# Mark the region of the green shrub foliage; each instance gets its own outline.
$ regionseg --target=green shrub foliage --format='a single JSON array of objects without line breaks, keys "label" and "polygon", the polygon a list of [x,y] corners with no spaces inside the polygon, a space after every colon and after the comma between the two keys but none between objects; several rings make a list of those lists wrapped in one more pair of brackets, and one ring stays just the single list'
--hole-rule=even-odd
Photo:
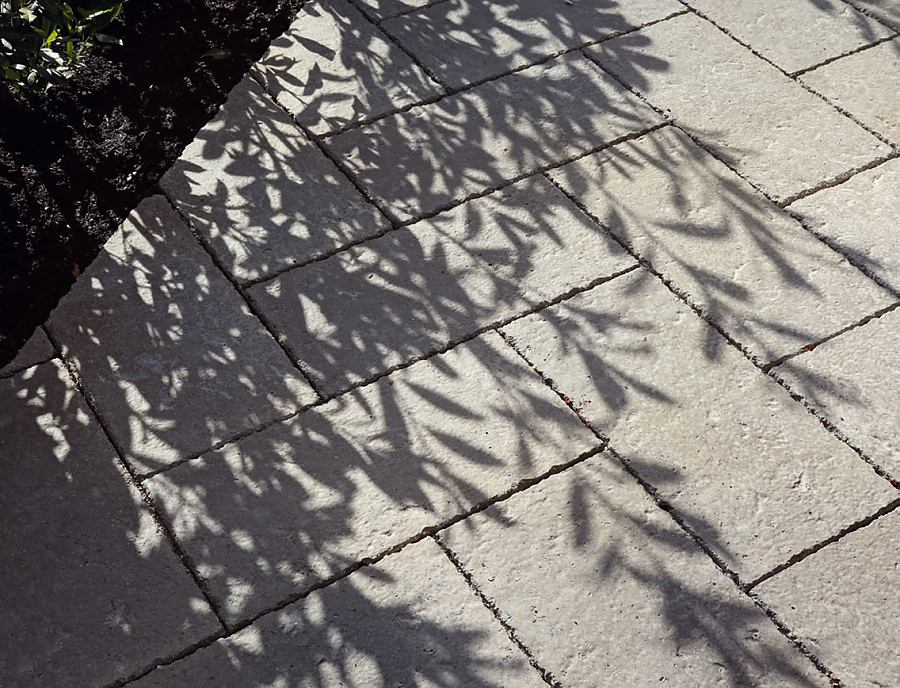
[{"label": "green shrub foliage", "polygon": [[72,3],[55,0],[0,0],[0,77],[15,88],[44,89],[66,80],[80,64],[82,52],[95,41],[103,43],[120,43],[119,40],[101,32],[119,13],[124,0],[83,0]]}]

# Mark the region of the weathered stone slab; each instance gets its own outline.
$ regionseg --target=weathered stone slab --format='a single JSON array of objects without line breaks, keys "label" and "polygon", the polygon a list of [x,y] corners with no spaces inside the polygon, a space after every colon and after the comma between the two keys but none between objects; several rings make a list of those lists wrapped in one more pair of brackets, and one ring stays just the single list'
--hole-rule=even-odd
[{"label": "weathered stone slab", "polygon": [[814,407],[846,434],[851,441],[896,479],[900,480],[900,336],[900,311],[895,310],[821,345],[812,351],[801,355],[774,369],[775,374],[788,382],[792,390],[800,394]]},{"label": "weathered stone slab", "polygon": [[894,612],[900,605],[900,587],[896,586],[900,557],[900,511],[896,510],[863,528],[846,536],[760,585],[753,591],[768,603],[798,638],[848,686],[873,687],[895,685],[900,672],[900,658],[896,652],[900,639]]},{"label": "weathered stone slab", "polygon": [[188,217],[227,271],[239,281],[256,280],[304,262],[352,242],[377,234],[390,224],[386,218],[373,208],[324,154],[296,126],[252,79],[246,77],[232,92],[217,116],[204,127],[161,181],[161,185],[181,213]]},{"label": "weathered stone slab", "polygon": [[900,292],[900,237],[897,233],[897,219],[900,215],[900,160],[893,160],[861,173],[838,186],[827,188],[791,204],[790,210],[798,214],[813,231],[826,238],[853,259],[894,289]]},{"label": "weathered stone slab", "polygon": [[368,119],[438,94],[443,89],[428,77],[403,51],[390,41],[347,0],[318,0],[304,6],[287,32],[274,41],[265,55],[254,67],[255,73],[261,76],[267,88],[285,108],[292,112],[296,121],[319,135],[358,121]]},{"label": "weathered stone slab", "polygon": [[660,116],[581,56],[570,54],[426,105],[392,116],[326,140],[332,151],[399,220],[414,219],[556,162],[561,162],[630,133],[643,131],[661,122]]},{"label": "weathered stone slab", "polygon": [[0,381],[0,550],[3,554],[0,597],[0,685],[48,687],[106,685],[198,641],[220,627],[199,590],[160,534],[143,502],[116,464],[116,455],[59,361],[51,361]]},{"label": "weathered stone slab", "polygon": [[900,144],[900,38],[843,58],[800,76],[799,79],[852,114],[859,120],[896,144]]},{"label": "weathered stone slab", "polygon": [[797,72],[869,44],[891,34],[890,30],[844,2],[828,0],[818,3],[787,0],[760,0],[750,3],[737,0],[691,0],[691,5],[762,55],[789,73]]},{"label": "weathered stone slab", "polygon": [[245,618],[366,558],[377,554],[508,489],[525,478],[536,476],[597,446],[599,442],[496,334],[490,334],[415,365],[219,450],[161,473],[146,482],[230,622]]},{"label": "weathered stone slab", "polygon": [[359,0],[359,4],[363,6],[368,14],[376,21],[381,21],[405,12],[409,12],[429,5],[449,1],[447,0]]},{"label": "weathered stone slab", "polygon": [[618,237],[633,248],[743,346],[765,363],[818,341],[891,303],[896,299],[818,239],[677,129],[669,127],[576,161],[549,173],[551,177],[576,197]]},{"label": "weathered stone slab", "polygon": [[290,413],[317,399],[315,393],[210,259],[163,197],[153,196],[137,207],[53,313],[46,326],[78,369],[87,393],[93,398],[112,435],[131,464],[141,471],[154,470],[209,448],[212,444]]},{"label": "weathered stone slab", "polygon": [[705,142],[732,167],[752,180],[776,200],[784,200],[889,154],[891,149],[772,66],[753,56],[748,50],[694,14],[680,16],[587,49],[603,65],[661,109],[670,111],[675,121]]},{"label": "weathered stone slab", "polygon": [[576,2],[548,2],[544,0],[520,0],[502,3],[484,3],[477,0],[460,0],[440,3],[384,23],[384,28],[397,38],[447,85],[457,87],[499,75],[562,51],[620,33],[684,10],[684,6],[674,0],[640,0],[624,3],[612,3],[607,0],[580,0]]},{"label": "weathered stone slab", "polygon": [[43,362],[54,356],[53,346],[42,329],[38,328],[26,342],[16,355],[14,359],[0,369],[0,376],[7,376],[24,369]]},{"label": "weathered stone slab", "polygon": [[819,543],[889,502],[897,492],[841,441],[833,436],[779,385],[758,370],[733,347],[720,345],[720,336],[648,273],[627,274],[503,328],[535,367],[554,381],[557,389],[580,405],[585,418],[610,438],[611,446],[643,476],[743,581],[752,581],[811,545]]},{"label": "weathered stone slab", "polygon": [[563,686],[713,686],[827,686],[828,682],[776,629],[773,624],[643,492],[629,475],[601,455],[551,478],[440,533],[487,598],[495,605],[542,666]]},{"label": "weathered stone slab", "polygon": [[363,569],[279,611],[271,613],[240,632],[171,665],[159,668],[134,684],[135,688],[205,685],[232,688],[261,685],[330,688],[368,688],[376,686],[470,686],[474,688],[509,686],[540,688],[546,685],[518,648],[514,646],[492,614],[481,603],[433,540],[412,545],[370,568]]},{"label": "weathered stone slab", "polygon": [[900,8],[894,0],[853,0],[852,4],[856,7],[866,11],[894,29],[900,31]]}]

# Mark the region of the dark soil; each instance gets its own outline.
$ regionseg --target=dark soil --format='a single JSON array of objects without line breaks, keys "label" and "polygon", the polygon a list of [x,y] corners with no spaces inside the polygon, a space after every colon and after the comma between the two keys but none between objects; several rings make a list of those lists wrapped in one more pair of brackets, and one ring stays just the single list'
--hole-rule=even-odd
[{"label": "dark soil", "polygon": [[[0,84],[0,367],[9,361],[66,292],[126,216],[142,199],[154,192],[156,182],[210,118],[250,65],[262,55],[271,40],[285,31],[304,0],[129,0],[108,32],[122,39],[124,46],[95,47],[85,61],[87,66],[69,83],[43,94],[16,94]],[[216,60],[203,55],[212,49],[230,49],[229,57]]]}]

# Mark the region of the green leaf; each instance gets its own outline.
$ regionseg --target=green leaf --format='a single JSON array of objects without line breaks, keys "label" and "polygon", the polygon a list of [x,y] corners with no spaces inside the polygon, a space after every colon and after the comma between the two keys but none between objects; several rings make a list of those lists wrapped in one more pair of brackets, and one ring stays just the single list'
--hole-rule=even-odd
[{"label": "green leaf", "polygon": [[97,33],[94,37],[101,43],[108,44],[122,45],[122,40],[116,37],[106,34],[101,33]]},{"label": "green leaf", "polygon": [[214,48],[201,55],[200,59],[210,58],[215,60],[219,60],[224,59],[232,55],[233,50],[225,48]]}]

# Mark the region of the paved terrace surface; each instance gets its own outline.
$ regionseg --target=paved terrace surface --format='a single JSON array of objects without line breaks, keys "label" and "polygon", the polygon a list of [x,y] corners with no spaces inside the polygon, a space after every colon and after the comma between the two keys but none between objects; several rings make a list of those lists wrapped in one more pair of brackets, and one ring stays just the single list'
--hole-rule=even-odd
[{"label": "paved terrace surface", "polygon": [[900,4],[891,0],[509,0],[325,0],[308,4],[129,219],[0,379],[0,545],[4,556],[0,603],[1,686],[302,687],[900,686],[900,223]]}]

